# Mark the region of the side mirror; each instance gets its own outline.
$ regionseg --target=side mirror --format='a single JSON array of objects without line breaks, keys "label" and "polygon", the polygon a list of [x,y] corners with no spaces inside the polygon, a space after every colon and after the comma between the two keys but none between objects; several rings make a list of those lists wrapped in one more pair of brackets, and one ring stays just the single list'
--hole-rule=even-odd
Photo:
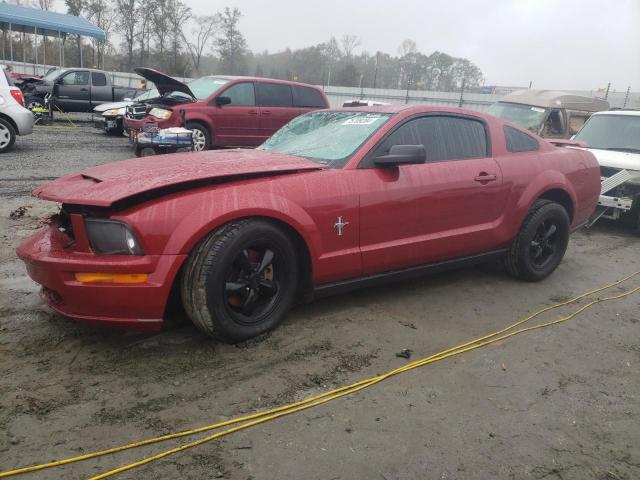
[{"label": "side mirror", "polygon": [[215,102],[216,105],[219,106],[231,104],[231,97],[221,96],[220,97],[216,97]]},{"label": "side mirror", "polygon": [[396,166],[404,164],[422,164],[426,162],[426,151],[424,145],[393,145],[388,154],[374,158],[374,165],[382,167]]}]

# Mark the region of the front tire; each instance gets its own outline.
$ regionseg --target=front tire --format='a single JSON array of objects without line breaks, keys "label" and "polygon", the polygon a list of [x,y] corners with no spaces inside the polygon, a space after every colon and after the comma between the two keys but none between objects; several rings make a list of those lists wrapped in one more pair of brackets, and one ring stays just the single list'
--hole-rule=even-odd
[{"label": "front tire", "polygon": [[560,204],[547,200],[537,200],[525,218],[520,231],[510,248],[505,259],[505,264],[508,272],[515,277],[523,280],[532,282],[541,281],[552,273],[562,261],[568,245],[570,229],[570,220],[566,209]]},{"label": "front tire", "polygon": [[194,151],[201,151],[208,150],[211,146],[211,134],[206,126],[199,122],[191,121],[187,122],[185,128],[193,131],[192,135],[193,141]]},{"label": "front tire", "polygon": [[286,233],[272,223],[264,220],[247,219],[232,222],[221,227],[207,236],[190,255],[185,265],[181,285],[181,294],[185,310],[197,328],[206,334],[219,340],[231,343],[243,341],[273,329],[280,323],[294,302],[299,271],[295,247]]},{"label": "front tire", "polygon": [[0,153],[4,153],[10,151],[15,143],[16,137],[16,132],[13,126],[6,120],[0,117]]}]

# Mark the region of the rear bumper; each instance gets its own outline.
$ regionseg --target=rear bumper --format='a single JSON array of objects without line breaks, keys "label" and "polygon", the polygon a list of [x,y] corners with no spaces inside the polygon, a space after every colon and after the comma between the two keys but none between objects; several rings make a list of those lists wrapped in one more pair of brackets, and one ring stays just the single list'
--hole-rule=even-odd
[{"label": "rear bumper", "polygon": [[[42,287],[42,297],[49,306],[63,315],[95,325],[114,327],[130,331],[155,331],[161,328],[165,309],[173,281],[186,255],[108,256],[74,251],[72,240],[52,226],[40,231],[23,241],[17,248],[17,255],[25,263],[28,275]],[[75,274],[81,272],[112,273],[148,273],[147,282],[137,284],[82,283],[76,280]]]},{"label": "rear bumper", "polygon": [[17,128],[17,134],[21,136],[31,134],[33,129],[34,119],[32,112],[18,104],[11,105],[1,111],[13,120]]}]

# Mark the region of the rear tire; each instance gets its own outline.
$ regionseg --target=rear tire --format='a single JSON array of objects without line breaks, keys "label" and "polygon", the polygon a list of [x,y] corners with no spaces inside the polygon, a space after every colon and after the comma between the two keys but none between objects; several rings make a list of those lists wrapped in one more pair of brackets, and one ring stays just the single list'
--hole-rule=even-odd
[{"label": "rear tire", "polygon": [[0,117],[0,153],[5,153],[11,150],[15,142],[16,138],[16,132],[13,126],[6,120]]},{"label": "rear tire", "polygon": [[186,262],[181,282],[181,294],[185,311],[197,328],[206,334],[219,340],[232,343],[243,341],[275,328],[282,320],[294,302],[297,284],[299,269],[294,245],[285,232],[272,223],[264,220],[247,219],[228,223],[210,234],[193,250]]},{"label": "rear tire", "polygon": [[567,249],[570,230],[570,221],[568,213],[562,205],[548,200],[537,200],[524,220],[518,235],[512,244],[505,258],[506,269],[513,276],[522,280],[534,282],[542,280],[551,274],[561,262]]},{"label": "rear tire", "polygon": [[186,122],[185,128],[193,131],[193,139],[194,151],[202,151],[207,150],[211,148],[212,141],[212,137],[210,132],[208,128],[203,124],[199,122],[194,121]]}]

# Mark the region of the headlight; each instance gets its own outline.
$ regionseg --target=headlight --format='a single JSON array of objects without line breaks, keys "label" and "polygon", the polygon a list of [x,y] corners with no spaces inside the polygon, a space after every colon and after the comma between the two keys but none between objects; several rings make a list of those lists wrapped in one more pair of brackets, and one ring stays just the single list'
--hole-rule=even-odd
[{"label": "headlight", "polygon": [[170,110],[163,109],[159,108],[153,108],[149,111],[149,115],[150,115],[159,119],[165,120],[171,117],[171,116],[173,112]]},{"label": "headlight", "polygon": [[113,220],[105,219],[85,218],[85,226],[87,234],[92,250],[96,253],[108,255],[144,255],[143,251],[139,242],[126,224]]},{"label": "headlight", "polygon": [[102,115],[105,116],[124,116],[125,112],[125,108],[123,107],[124,108],[106,110]]}]

